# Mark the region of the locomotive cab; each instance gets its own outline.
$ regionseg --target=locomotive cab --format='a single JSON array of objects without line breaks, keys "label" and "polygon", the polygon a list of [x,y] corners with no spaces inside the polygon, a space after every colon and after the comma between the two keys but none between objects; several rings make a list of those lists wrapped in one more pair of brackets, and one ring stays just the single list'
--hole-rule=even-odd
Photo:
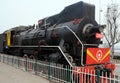
[{"label": "locomotive cab", "polygon": [[13,37],[15,33],[15,31],[10,30],[5,32],[6,40],[6,46],[11,46],[13,43]]}]

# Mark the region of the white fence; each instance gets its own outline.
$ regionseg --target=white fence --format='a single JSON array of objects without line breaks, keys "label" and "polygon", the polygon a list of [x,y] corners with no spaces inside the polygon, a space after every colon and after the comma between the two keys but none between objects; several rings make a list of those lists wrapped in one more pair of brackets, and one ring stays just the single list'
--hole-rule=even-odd
[{"label": "white fence", "polygon": [[116,75],[112,75],[111,73],[105,72],[107,71],[102,72],[99,70],[94,71],[92,70],[86,69],[80,68],[82,69],[77,69],[77,67],[74,68],[76,69],[69,67],[71,66],[65,66],[67,67],[63,68],[63,65],[47,62],[40,61],[26,58],[24,58],[13,56],[8,55],[0,54],[0,62],[2,62],[10,65],[23,70],[29,72],[30,72],[39,76],[41,76],[49,80],[50,81],[57,83],[57,82],[62,83],[120,83],[120,76]]}]

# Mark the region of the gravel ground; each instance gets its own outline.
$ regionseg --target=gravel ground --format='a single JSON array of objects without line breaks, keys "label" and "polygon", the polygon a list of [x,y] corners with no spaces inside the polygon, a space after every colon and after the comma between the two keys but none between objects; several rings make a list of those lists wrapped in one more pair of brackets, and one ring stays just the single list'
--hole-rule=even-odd
[{"label": "gravel ground", "polygon": [[25,72],[16,68],[13,67],[0,62],[0,83],[49,83],[49,81],[41,77],[37,76],[34,75],[27,72]]}]

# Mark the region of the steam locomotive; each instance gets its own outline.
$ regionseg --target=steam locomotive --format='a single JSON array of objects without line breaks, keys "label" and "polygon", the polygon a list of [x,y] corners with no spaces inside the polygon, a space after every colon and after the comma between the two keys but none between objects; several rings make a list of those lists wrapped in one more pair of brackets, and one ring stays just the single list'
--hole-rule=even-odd
[{"label": "steam locomotive", "polygon": [[47,17],[38,21],[38,25],[28,26],[19,26],[6,31],[2,34],[0,36],[0,43],[2,47],[0,51],[9,54],[16,55],[22,57],[26,54],[27,54],[29,58],[32,54],[37,60],[48,61],[53,62],[61,64],[69,65],[72,67],[74,66],[94,69],[99,68],[102,72],[102,70],[110,73],[114,71],[115,65],[111,63],[110,62],[110,49],[108,48],[99,48],[99,45],[102,44],[101,38],[103,38],[103,34],[102,33],[105,27],[105,25],[99,25],[95,20],[95,6],[93,5],[82,2],[78,2],[78,3],[73,4],[64,8],[60,13],[49,17]]}]

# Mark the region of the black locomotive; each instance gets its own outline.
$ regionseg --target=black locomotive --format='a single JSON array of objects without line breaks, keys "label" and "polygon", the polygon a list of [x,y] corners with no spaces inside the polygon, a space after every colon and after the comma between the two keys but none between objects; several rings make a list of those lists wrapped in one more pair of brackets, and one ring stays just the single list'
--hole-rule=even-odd
[{"label": "black locomotive", "polygon": [[[23,57],[25,53],[26,54],[27,54],[29,58],[32,54],[35,58],[36,59],[45,61],[49,61],[62,64],[81,65],[85,65],[86,63],[86,52],[87,48],[97,48],[100,43],[101,45],[101,33],[105,27],[104,25],[99,25],[95,20],[95,6],[93,5],[82,2],[79,2],[66,7],[65,7],[63,11],[53,16],[47,17],[38,21],[38,24],[35,28],[35,25],[31,26],[19,26],[6,31],[2,34],[0,35],[1,39],[0,41],[2,47],[1,52],[8,53],[6,54],[11,54]],[[99,36],[98,38],[96,35],[97,33]]]}]

